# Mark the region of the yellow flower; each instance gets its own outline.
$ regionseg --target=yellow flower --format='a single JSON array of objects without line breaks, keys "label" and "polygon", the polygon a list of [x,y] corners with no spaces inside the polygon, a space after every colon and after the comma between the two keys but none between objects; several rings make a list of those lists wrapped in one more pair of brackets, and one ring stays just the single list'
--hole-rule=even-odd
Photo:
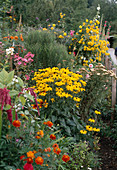
[{"label": "yellow flower", "polygon": [[65,38],[61,35],[60,34],[58,38]]},{"label": "yellow flower", "polygon": [[51,98],[52,103],[56,100],[53,98]]},{"label": "yellow flower", "polygon": [[96,123],[95,122],[95,120],[90,118],[90,119],[87,120],[90,122]]},{"label": "yellow flower", "polygon": [[60,21],[57,22],[60,23]]},{"label": "yellow flower", "polygon": [[88,132],[85,130],[80,130],[81,135],[82,134],[86,134]]},{"label": "yellow flower", "polygon": [[80,24],[79,28],[82,29],[82,26]]},{"label": "yellow flower", "polygon": [[95,109],[95,114],[101,114],[101,112],[100,112],[96,110]]},{"label": "yellow flower", "polygon": [[93,129],[90,125],[86,125],[86,130],[91,131],[93,131]]},{"label": "yellow flower", "polygon": [[68,34],[66,33],[62,34],[65,36]]},{"label": "yellow flower", "polygon": [[86,22],[88,22],[88,19],[86,19]]},{"label": "yellow flower", "polygon": [[55,27],[57,25],[54,24],[51,26]]},{"label": "yellow flower", "polygon": [[52,30],[55,28],[51,27],[51,31]]},{"label": "yellow flower", "polygon": [[71,54],[71,52],[68,53]]},{"label": "yellow flower", "polygon": [[98,132],[100,132],[100,129],[98,128],[93,128],[93,131]]}]

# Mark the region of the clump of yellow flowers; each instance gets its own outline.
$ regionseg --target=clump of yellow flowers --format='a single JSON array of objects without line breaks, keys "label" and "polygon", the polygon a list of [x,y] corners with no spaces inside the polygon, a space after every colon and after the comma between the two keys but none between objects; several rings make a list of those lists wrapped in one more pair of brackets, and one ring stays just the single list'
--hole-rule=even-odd
[{"label": "clump of yellow flowers", "polygon": [[[101,56],[104,55],[109,55],[109,53],[107,53],[108,48],[107,45],[109,42],[106,40],[101,39],[100,35],[100,31],[99,26],[100,22],[96,19],[97,20],[90,20],[90,22],[87,18],[85,23],[84,21],[83,24],[79,26],[79,28],[78,30],[72,39],[72,44],[74,48],[73,50],[76,51],[76,55],[77,65],[81,59],[83,63],[84,63],[92,58],[97,60],[100,61],[101,61]],[[82,55],[82,59],[81,57]]]},{"label": "clump of yellow flowers", "polygon": [[[51,103],[58,101],[58,97],[59,99],[61,98],[65,99],[65,103],[67,99],[69,99],[75,102],[77,107],[78,107],[80,100],[81,100],[79,96],[80,92],[85,91],[86,82],[82,79],[82,75],[74,73],[67,68],[63,68],[59,69],[58,67],[55,67],[51,68],[39,69],[38,72],[35,72],[34,77],[35,78],[31,79],[36,81],[36,85],[34,86],[33,87],[38,95],[39,98],[38,101],[41,105],[42,104],[45,102],[42,103],[42,99],[46,101],[45,104],[47,108],[46,102],[51,101]],[[41,103],[40,102],[41,100]]]}]

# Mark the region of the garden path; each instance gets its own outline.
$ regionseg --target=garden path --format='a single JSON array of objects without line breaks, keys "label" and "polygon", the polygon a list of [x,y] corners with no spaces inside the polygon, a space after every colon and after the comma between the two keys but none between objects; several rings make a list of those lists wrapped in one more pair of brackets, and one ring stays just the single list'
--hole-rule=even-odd
[{"label": "garden path", "polygon": [[117,65],[117,59],[114,53],[115,51],[115,49],[113,48],[109,48],[108,52],[110,53],[110,56],[114,64]]}]

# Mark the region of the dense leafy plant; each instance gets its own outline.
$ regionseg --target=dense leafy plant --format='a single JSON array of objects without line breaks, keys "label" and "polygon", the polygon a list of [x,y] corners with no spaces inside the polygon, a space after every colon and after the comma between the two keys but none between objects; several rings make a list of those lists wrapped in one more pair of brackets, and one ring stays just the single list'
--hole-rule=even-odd
[{"label": "dense leafy plant", "polygon": [[[77,133],[80,128],[81,125],[80,120],[79,113],[77,110],[78,105],[79,107],[80,97],[81,93],[82,95],[82,91],[85,91],[86,82],[82,80],[82,75],[77,74],[72,72],[67,68],[66,69],[64,68],[60,69],[56,67],[52,67],[54,68],[39,69],[39,71],[35,73],[33,80],[36,80],[36,85],[32,87],[35,88],[35,92],[39,95],[37,101],[39,102],[39,106],[41,109],[41,115],[46,117],[53,121],[56,125],[59,124],[64,134],[70,136],[74,136],[74,139],[78,137],[78,133]],[[48,112],[49,114],[46,113]]]},{"label": "dense leafy plant", "polygon": [[71,146],[71,152],[69,153],[71,157],[71,159],[67,165],[66,165],[69,169],[73,170],[77,169],[78,170],[82,169],[84,170],[95,168],[99,166],[99,159],[96,153],[95,153],[91,150],[90,149],[89,142],[85,141],[84,142],[80,141],[80,142],[76,144],[76,143]]},{"label": "dense leafy plant", "polygon": [[[37,69],[41,67],[41,68],[52,67],[57,66],[59,63],[61,67],[70,65],[69,64],[69,59],[67,51],[65,46],[56,42],[54,34],[49,31],[46,30],[40,31],[39,30],[35,31],[33,29],[33,31],[29,33],[25,41],[26,49],[36,55],[34,57],[33,69],[37,70]],[[64,64],[65,62],[65,65]]]}]

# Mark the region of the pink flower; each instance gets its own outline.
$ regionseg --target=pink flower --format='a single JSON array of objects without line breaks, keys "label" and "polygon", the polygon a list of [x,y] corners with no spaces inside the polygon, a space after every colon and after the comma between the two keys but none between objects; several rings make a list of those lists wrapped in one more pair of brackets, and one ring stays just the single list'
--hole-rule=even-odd
[{"label": "pink flower", "polygon": [[89,74],[86,74],[86,79],[88,79],[90,77]]},{"label": "pink flower", "polygon": [[104,22],[107,23],[107,21]]},{"label": "pink flower", "polygon": [[106,24],[104,24],[104,27],[106,27]]},{"label": "pink flower", "polygon": [[70,35],[73,36],[75,31],[74,30],[70,30]]},{"label": "pink flower", "polygon": [[93,68],[93,64],[89,64],[89,68]]},{"label": "pink flower", "polygon": [[24,63],[24,66],[26,66],[26,63]]},{"label": "pink flower", "polygon": [[25,75],[27,81],[28,80],[31,78],[27,75]]},{"label": "pink flower", "polygon": [[23,63],[20,61],[19,60],[18,65],[21,65]]},{"label": "pink flower", "polygon": [[26,49],[23,50],[26,51]]}]

